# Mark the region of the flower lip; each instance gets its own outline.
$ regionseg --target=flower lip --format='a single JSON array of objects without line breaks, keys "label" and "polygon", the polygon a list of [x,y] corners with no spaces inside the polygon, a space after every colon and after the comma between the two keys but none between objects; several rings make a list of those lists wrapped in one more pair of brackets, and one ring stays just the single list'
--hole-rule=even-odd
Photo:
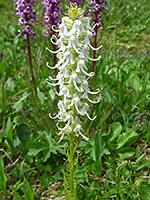
[{"label": "flower lip", "polygon": [[87,80],[83,80],[83,84],[86,86],[88,86],[88,84]]},{"label": "flower lip", "polygon": [[78,62],[81,67],[84,67],[85,63],[83,59],[80,59],[79,62]]},{"label": "flower lip", "polygon": [[89,51],[89,47],[86,43],[84,46],[84,49],[87,53]]},{"label": "flower lip", "polygon": [[74,80],[78,79],[77,78],[77,74],[75,73],[71,75]]},{"label": "flower lip", "polygon": [[86,102],[85,104],[85,109],[88,110],[89,108],[89,106]]},{"label": "flower lip", "polygon": [[63,72],[65,68],[65,65],[61,65],[59,68],[60,71]]},{"label": "flower lip", "polygon": [[62,101],[59,101],[58,104],[58,108],[61,109],[63,108],[63,104]]},{"label": "flower lip", "polygon": [[92,32],[88,30],[87,33],[89,39],[93,37],[93,36]]},{"label": "flower lip", "polygon": [[76,105],[79,101],[79,97],[76,97],[73,99],[75,103]]},{"label": "flower lip", "polygon": [[70,38],[70,39],[74,44],[75,42],[75,36],[73,34]]},{"label": "flower lip", "polygon": [[74,129],[75,132],[79,132],[82,128],[82,127],[79,123]]},{"label": "flower lip", "polygon": [[80,20],[76,20],[76,24],[80,30],[82,23]]},{"label": "flower lip", "polygon": [[62,91],[66,96],[67,92],[67,89],[68,88],[64,87],[63,86]]},{"label": "flower lip", "polygon": [[67,58],[71,55],[70,52],[68,52],[68,51],[64,53],[65,57]]},{"label": "flower lip", "polygon": [[66,121],[70,121],[72,117],[71,115],[67,115],[66,117]]},{"label": "flower lip", "polygon": [[61,44],[61,39],[58,39],[56,43],[59,47]]},{"label": "flower lip", "polygon": [[67,111],[66,110],[62,101],[60,99],[58,103],[59,104],[57,104],[61,114],[61,112],[63,112]]},{"label": "flower lip", "polygon": [[64,31],[64,27],[65,27],[62,23],[61,25],[60,23],[59,28],[62,32]]}]

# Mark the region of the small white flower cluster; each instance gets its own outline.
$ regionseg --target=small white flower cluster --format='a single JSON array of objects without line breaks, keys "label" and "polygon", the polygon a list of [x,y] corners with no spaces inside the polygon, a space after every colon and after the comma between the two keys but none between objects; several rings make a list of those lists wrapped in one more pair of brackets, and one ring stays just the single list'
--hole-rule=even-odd
[{"label": "small white flower cluster", "polygon": [[[94,76],[94,72],[88,73],[87,70],[88,70],[86,66],[89,60],[95,61],[100,59],[100,55],[97,59],[93,59],[89,57],[89,53],[90,49],[97,50],[101,48],[101,46],[96,49],[91,46],[90,40],[93,36],[92,32],[93,30],[90,25],[90,19],[87,17],[82,17],[78,19],[73,20],[68,17],[63,17],[62,22],[59,26],[59,30],[55,30],[53,25],[53,30],[58,33],[59,39],[57,39],[55,35],[52,36],[51,41],[54,44],[59,46],[59,50],[55,52],[47,48],[46,49],[52,53],[56,53],[59,60],[57,64],[53,67],[49,66],[48,62],[46,63],[49,68],[53,69],[57,68],[59,71],[55,80],[51,76],[47,80],[48,84],[54,86],[59,85],[59,94],[56,90],[57,96],[62,96],[62,100],[59,100],[58,104],[59,112],[55,117],[49,116],[54,119],[58,117],[59,121],[57,124],[58,129],[62,132],[69,134],[72,130],[78,136],[79,133],[85,140],[89,139],[81,133],[82,129],[81,121],[84,115],[88,117],[89,120],[93,120],[97,117],[91,118],[88,113],[89,107],[88,102],[94,103],[98,103],[100,100],[100,94],[97,101],[93,101],[87,96],[90,94],[97,94],[101,91],[98,88],[96,92],[91,92],[88,86],[88,79]],[[63,128],[58,126],[60,122],[64,122],[66,124]],[[50,81],[57,81],[57,83],[53,83]]]}]

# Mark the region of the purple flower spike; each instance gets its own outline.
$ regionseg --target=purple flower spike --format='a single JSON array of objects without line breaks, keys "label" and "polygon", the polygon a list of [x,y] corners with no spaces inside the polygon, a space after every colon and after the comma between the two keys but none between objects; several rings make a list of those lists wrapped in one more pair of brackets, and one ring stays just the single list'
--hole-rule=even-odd
[{"label": "purple flower spike", "polygon": [[59,14],[62,13],[60,8],[58,6],[60,2],[61,1],[55,0],[45,0],[42,2],[40,3],[44,6],[42,7],[47,11],[44,14],[44,20],[46,24],[47,29],[46,36],[52,35],[53,33],[52,28],[53,24],[54,26],[58,26],[59,25],[61,21],[60,22]]},{"label": "purple flower spike", "polygon": [[[94,22],[93,32],[94,40],[94,48],[98,47],[97,46],[97,36],[98,28],[99,26],[103,26],[104,28],[104,24],[102,23],[101,14],[101,13],[105,13],[105,10],[107,6],[106,5],[109,0],[91,0],[91,3],[89,3],[89,11],[88,15],[89,15],[93,16],[91,22]],[[96,71],[95,70],[95,61],[93,61],[92,66],[92,72]],[[93,50],[93,59],[95,59],[96,52],[97,51]],[[93,84],[93,80],[92,78],[91,85],[91,91],[92,89]]]},{"label": "purple flower spike", "polygon": [[36,22],[36,18],[35,11],[32,7],[36,5],[38,3],[33,0],[13,0],[11,1],[16,2],[16,9],[15,7],[16,12],[15,16],[19,15],[20,19],[19,17],[18,24],[19,26],[23,26],[25,27],[21,30],[18,30],[18,34],[19,33],[17,37],[20,37],[24,32],[24,39],[27,40],[27,35],[31,35],[35,37],[37,39],[35,36],[35,32],[34,32],[31,30],[35,27],[31,24],[34,22]]},{"label": "purple flower spike", "polygon": [[92,18],[92,22],[94,22],[98,25],[96,26],[100,26],[102,25],[103,27],[103,23],[101,21],[101,14],[99,13],[105,13],[105,8],[106,10],[107,5],[106,5],[108,0],[91,0],[91,3],[89,3],[89,15],[91,15],[95,14],[96,15]]}]

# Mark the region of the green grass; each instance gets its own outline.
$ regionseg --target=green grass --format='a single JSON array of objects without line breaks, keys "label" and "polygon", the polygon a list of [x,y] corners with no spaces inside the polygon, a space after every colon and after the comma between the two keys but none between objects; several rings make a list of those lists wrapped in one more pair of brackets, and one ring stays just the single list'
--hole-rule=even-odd
[{"label": "green grass", "polygon": [[[98,36],[103,47],[100,52],[102,56],[101,60],[96,63],[94,88],[100,87],[103,98],[98,105],[94,105],[91,109],[91,116],[96,114],[97,118],[92,122],[85,121],[84,124],[85,129],[84,133],[91,138],[89,142],[79,140],[78,153],[78,161],[75,167],[75,177],[77,184],[77,200],[105,199],[126,200],[135,199],[146,200],[150,200],[150,158],[149,154],[150,142],[150,33],[150,2],[145,0],[125,0],[119,1],[119,14],[117,34],[117,48],[115,51],[115,33],[116,23],[115,19],[116,5],[116,1],[110,1],[106,14],[102,16],[105,25],[105,29],[99,31]],[[17,17],[13,16],[14,11],[12,2],[0,0],[0,52],[3,52],[3,58],[0,58],[0,167],[0,199],[11,199],[15,200],[22,199],[55,199],[65,195],[64,188],[64,178],[63,171],[67,172],[66,165],[66,156],[64,151],[64,147],[68,142],[67,136],[58,144],[55,143],[61,138],[57,135],[56,121],[51,120],[48,116],[48,112],[54,114],[57,110],[57,100],[53,88],[50,88],[45,81],[48,76],[54,74],[44,65],[48,59],[52,65],[52,59],[45,49],[46,46],[51,47],[50,40],[43,36],[44,28],[37,24],[36,33],[38,40],[32,39],[31,49],[33,58],[34,70],[38,92],[38,100],[33,98],[32,91],[33,91],[27,54],[26,43],[23,38],[16,39],[17,32],[18,28],[17,23]],[[38,16],[42,12],[39,4],[37,8]],[[117,57],[114,55],[117,49]]]}]

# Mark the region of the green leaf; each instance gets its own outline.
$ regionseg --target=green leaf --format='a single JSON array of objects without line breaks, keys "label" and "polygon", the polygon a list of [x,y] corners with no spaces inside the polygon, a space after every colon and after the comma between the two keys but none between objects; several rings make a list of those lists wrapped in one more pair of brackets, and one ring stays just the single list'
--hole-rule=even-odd
[{"label": "green leaf", "polygon": [[142,184],[144,181],[144,179],[143,178],[137,178],[134,183],[134,186],[135,184],[138,188],[141,184],[142,186]]},{"label": "green leaf", "polygon": [[9,142],[10,140],[12,144],[13,142],[13,137],[11,123],[11,119],[9,116],[7,122],[6,127],[0,134],[2,137],[4,136],[8,137],[6,138],[9,139]]},{"label": "green leaf", "polygon": [[17,110],[16,111],[16,112],[21,110],[23,101],[31,94],[26,92],[25,92],[22,94],[22,98],[13,105],[13,109]]},{"label": "green leaf", "polygon": [[124,122],[126,126],[128,125],[129,121],[127,114],[125,111],[120,109],[120,112],[123,118]]},{"label": "green leaf", "polygon": [[143,162],[137,169],[138,170],[140,170],[144,168],[150,167],[150,160],[147,160]]},{"label": "green leaf", "polygon": [[109,130],[107,137],[106,137],[108,142],[111,142],[121,133],[122,129],[122,125],[118,122],[116,122],[112,124]]},{"label": "green leaf", "polygon": [[4,159],[0,158],[0,190],[4,192],[5,194],[6,192],[7,178],[4,171],[4,165],[3,160]]},{"label": "green leaf", "polygon": [[119,136],[116,141],[118,147],[116,148],[119,149],[123,146],[128,143],[134,138],[138,135],[137,134],[136,132],[131,130],[132,131],[126,132],[124,133]]},{"label": "green leaf", "polygon": [[18,38],[15,37],[14,40],[13,40],[15,45],[19,44],[18,43]]},{"label": "green leaf", "polygon": [[111,153],[108,148],[105,147],[104,150],[104,154],[108,155],[112,154]]},{"label": "green leaf", "polygon": [[21,124],[21,125],[17,127],[17,132],[16,130],[17,134],[17,135],[20,141],[25,145],[30,141],[30,138],[32,131],[29,126],[25,124]]},{"label": "green leaf", "polygon": [[32,156],[27,155],[25,161],[30,164],[32,164],[34,160]]},{"label": "green leaf", "polygon": [[25,200],[34,200],[34,192],[29,184],[27,179],[24,180],[23,191],[25,196]]},{"label": "green leaf", "polygon": [[96,161],[96,168],[99,174],[99,176],[101,176],[102,168],[102,156],[104,152],[104,145],[103,141],[102,136],[100,133],[100,132],[97,131],[94,136],[95,149]]},{"label": "green leaf", "polygon": [[145,158],[146,154],[147,153],[143,153],[136,161],[135,164],[138,165],[139,165],[141,161]]},{"label": "green leaf", "polygon": [[13,136],[11,124],[11,119],[9,116],[7,122],[5,132],[7,136],[7,140],[8,138],[9,140],[13,145]]},{"label": "green leaf", "polygon": [[113,94],[110,88],[105,88],[103,92],[104,96],[109,103],[112,103],[113,102],[113,98],[114,98]]},{"label": "green leaf", "polygon": [[51,89],[49,92],[49,94],[53,102],[55,100],[56,94],[54,91],[54,90]]},{"label": "green leaf", "polygon": [[[96,161],[95,148],[95,144],[91,141],[87,142],[86,143],[85,150],[85,154],[90,154],[91,158],[95,161]],[[83,144],[83,143],[82,142],[82,144]]]},{"label": "green leaf", "polygon": [[45,104],[44,103],[46,99],[46,98],[43,92],[42,93],[38,87],[37,89],[37,93],[39,100],[40,98],[41,104]]},{"label": "green leaf", "polygon": [[43,162],[46,162],[47,160],[51,155],[51,150],[49,148],[44,151]]},{"label": "green leaf", "polygon": [[50,133],[45,132],[47,131],[43,131],[43,135],[44,135],[46,140],[49,145],[50,148],[53,144],[52,138],[52,134]]},{"label": "green leaf", "polygon": [[13,194],[17,191],[22,187],[24,183],[19,180],[14,186],[13,184],[12,193],[10,194]]},{"label": "green leaf", "polygon": [[21,116],[17,116],[13,118],[15,119],[13,120],[16,125],[18,126],[22,124],[25,124],[26,123],[25,119]]},{"label": "green leaf", "polygon": [[63,178],[62,174],[59,173],[61,172],[56,172],[58,173],[55,173],[53,177],[55,181],[56,180],[60,180],[60,181],[65,179]]},{"label": "green leaf", "polygon": [[39,152],[43,151],[43,150],[48,148],[48,146],[47,145],[43,143],[38,142],[34,144],[33,143],[33,148],[29,149],[28,155],[33,156],[31,155],[36,156]]},{"label": "green leaf", "polygon": [[134,148],[129,147],[125,147],[115,152],[120,156],[121,159],[126,159],[134,155],[136,151]]},{"label": "green leaf", "polygon": [[100,132],[97,131],[94,136],[95,148],[96,159],[97,161],[101,160],[102,154],[103,156],[104,145],[102,135],[101,136]]},{"label": "green leaf", "polygon": [[10,54],[11,59],[14,60],[14,52],[12,48],[10,47],[7,47],[6,49],[9,56]]},{"label": "green leaf", "polygon": [[141,199],[146,200],[150,200],[150,185],[148,185],[144,184],[146,185],[141,185],[139,189],[140,194],[141,198]]},{"label": "green leaf", "polygon": [[11,79],[13,78],[8,78],[6,82],[6,89],[10,91],[10,92],[14,92],[15,84],[15,82]]},{"label": "green leaf", "polygon": [[133,83],[131,84],[133,84],[133,88],[138,92],[140,87],[141,87],[140,81],[139,77],[138,79],[133,79]]},{"label": "green leaf", "polygon": [[147,87],[148,80],[150,76],[150,72],[148,71],[145,76],[143,82],[142,90],[144,90],[142,91],[146,90],[146,85]]},{"label": "green leaf", "polygon": [[13,198],[13,200],[22,200],[18,192],[16,192]]},{"label": "green leaf", "polygon": [[127,86],[129,86],[133,88],[136,92],[138,92],[141,86],[141,82],[139,77],[134,73],[132,73],[127,81]]},{"label": "green leaf", "polygon": [[82,150],[87,146],[88,142],[86,141],[82,141],[82,139],[78,147]]}]

